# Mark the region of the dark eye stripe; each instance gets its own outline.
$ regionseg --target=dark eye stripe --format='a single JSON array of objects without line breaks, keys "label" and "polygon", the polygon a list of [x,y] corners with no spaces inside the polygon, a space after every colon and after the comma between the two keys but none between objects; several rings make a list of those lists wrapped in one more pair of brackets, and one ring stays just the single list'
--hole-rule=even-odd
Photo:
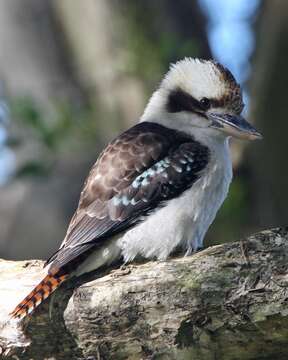
[{"label": "dark eye stripe", "polygon": [[[168,112],[173,113],[185,111],[193,112],[204,116],[206,115],[202,113],[208,109],[208,108],[205,104],[201,104],[201,100],[199,101],[184,91],[180,89],[172,90],[169,95],[168,100],[166,107]],[[220,99],[212,98],[207,99],[211,105],[208,107],[216,108],[220,108],[226,106],[228,106],[238,113],[240,113],[244,107],[241,96],[236,96],[234,93],[234,102],[233,99],[233,94],[224,94]]]},{"label": "dark eye stripe", "polygon": [[197,112],[205,110],[199,101],[192,96],[188,94],[184,91],[180,89],[178,89],[173,91],[169,94],[167,106],[167,111],[172,113],[184,111]]}]

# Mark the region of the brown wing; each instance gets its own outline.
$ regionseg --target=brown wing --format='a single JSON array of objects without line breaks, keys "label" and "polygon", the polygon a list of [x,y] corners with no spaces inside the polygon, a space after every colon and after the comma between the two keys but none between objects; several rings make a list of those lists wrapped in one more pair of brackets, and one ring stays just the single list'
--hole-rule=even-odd
[{"label": "brown wing", "polygon": [[66,237],[57,253],[48,260],[54,266],[60,267],[67,264],[89,249],[102,243],[105,239],[126,229],[142,219],[146,215],[160,206],[166,201],[180,195],[184,191],[192,185],[208,162],[209,154],[207,148],[202,146],[191,138],[179,132],[167,128],[157,124],[144,122],[137,125],[125,132],[109,144],[103,152],[90,172],[81,195],[78,208],[70,223]]}]

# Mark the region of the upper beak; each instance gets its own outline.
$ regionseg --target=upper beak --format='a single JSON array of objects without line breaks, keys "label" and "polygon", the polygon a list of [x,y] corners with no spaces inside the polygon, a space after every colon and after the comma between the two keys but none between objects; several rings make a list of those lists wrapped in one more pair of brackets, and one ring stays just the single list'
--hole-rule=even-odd
[{"label": "upper beak", "polygon": [[264,137],[251,125],[241,116],[226,114],[207,113],[208,119],[212,121],[210,127],[216,128],[228,134],[237,138],[250,140],[261,139]]}]

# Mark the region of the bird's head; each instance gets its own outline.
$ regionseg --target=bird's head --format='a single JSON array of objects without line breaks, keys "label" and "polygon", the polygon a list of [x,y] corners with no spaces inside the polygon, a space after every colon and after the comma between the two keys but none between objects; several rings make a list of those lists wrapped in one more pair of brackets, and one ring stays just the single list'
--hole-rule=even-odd
[{"label": "bird's head", "polygon": [[229,70],[215,61],[186,58],[174,64],[173,64],[161,83],[159,88],[152,96],[141,120],[158,121],[167,126],[182,130],[190,129],[192,133],[196,131],[211,136],[233,136],[239,138],[252,140],[262,138],[261,134],[253,127],[240,115],[244,106],[240,87]]}]

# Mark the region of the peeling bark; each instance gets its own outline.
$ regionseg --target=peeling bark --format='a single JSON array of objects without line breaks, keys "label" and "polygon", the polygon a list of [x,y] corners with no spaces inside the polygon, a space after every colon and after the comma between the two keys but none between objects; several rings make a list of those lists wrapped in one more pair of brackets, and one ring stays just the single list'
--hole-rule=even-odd
[{"label": "peeling bark", "polygon": [[234,359],[286,359],[288,350],[288,291],[288,280],[287,269],[288,257],[288,229],[281,228],[262,232],[240,242],[211,247],[190,257],[174,258],[164,262],[151,262],[134,265],[123,270],[111,271],[93,280],[88,279],[81,285],[73,288],[71,282],[61,287],[50,300],[46,301],[34,314],[25,325],[25,342],[20,328],[15,339],[7,339],[7,328],[10,324],[3,325],[6,314],[41,278],[41,261],[11,262],[1,260],[0,265],[0,342],[3,359],[5,350],[21,359],[98,359]]}]

